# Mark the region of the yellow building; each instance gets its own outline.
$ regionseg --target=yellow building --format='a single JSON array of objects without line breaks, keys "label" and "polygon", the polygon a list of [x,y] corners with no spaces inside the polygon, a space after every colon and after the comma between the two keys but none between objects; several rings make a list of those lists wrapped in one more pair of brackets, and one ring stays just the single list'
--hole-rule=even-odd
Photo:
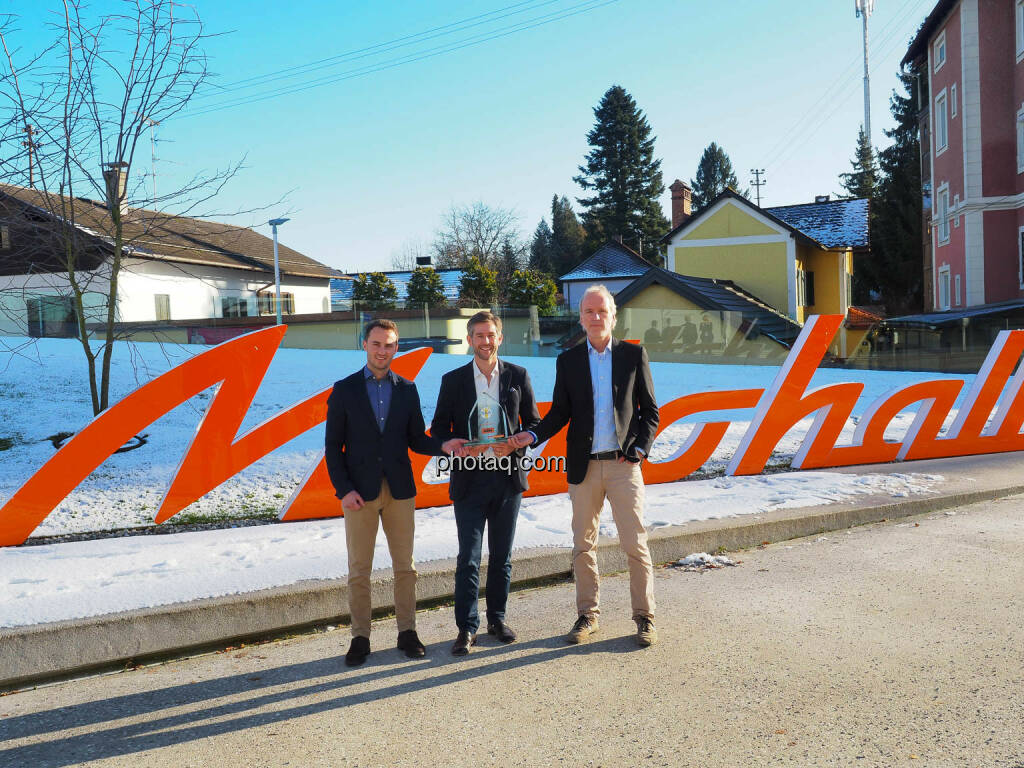
[{"label": "yellow building", "polygon": [[[666,265],[670,271],[687,276],[730,281],[801,325],[812,314],[847,314],[851,304],[854,254],[868,250],[868,200],[831,200],[824,196],[809,204],[761,208],[732,190],[727,190],[694,215],[689,215],[689,187],[677,180],[671,187],[673,194],[673,228],[661,242],[667,246]],[[848,358],[859,345],[861,333],[840,335],[835,353]]]}]

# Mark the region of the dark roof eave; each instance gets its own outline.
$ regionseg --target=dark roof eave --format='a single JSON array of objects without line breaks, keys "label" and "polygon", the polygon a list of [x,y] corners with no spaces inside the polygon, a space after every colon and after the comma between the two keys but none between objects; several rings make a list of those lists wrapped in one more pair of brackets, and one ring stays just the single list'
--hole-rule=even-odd
[{"label": "dark roof eave", "polygon": [[[220,262],[176,255],[171,255],[146,251],[147,252],[136,252],[125,254],[129,257],[156,261],[195,264],[195,265],[216,267],[226,269],[235,269],[263,274],[273,274],[272,267],[255,264],[249,265],[242,262],[233,265]],[[329,274],[295,271],[283,268],[280,270],[282,276],[304,277],[322,279],[346,279],[341,273]]]},{"label": "dark roof eave", "polygon": [[957,0],[939,0],[929,14],[909,46],[905,55],[900,63],[901,69],[913,63],[926,56],[928,42],[937,26],[949,13],[956,4]]}]

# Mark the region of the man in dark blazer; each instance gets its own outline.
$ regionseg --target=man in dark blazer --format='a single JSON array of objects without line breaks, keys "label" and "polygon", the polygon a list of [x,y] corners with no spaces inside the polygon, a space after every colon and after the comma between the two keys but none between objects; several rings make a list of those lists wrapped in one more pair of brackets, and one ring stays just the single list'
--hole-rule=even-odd
[{"label": "man in dark blazer", "polygon": [[627,555],[630,575],[632,614],[637,626],[637,642],[645,648],[657,640],[654,622],[653,570],[643,518],[644,488],[640,464],[648,454],[660,420],[647,355],[643,347],[612,338],[616,314],[614,298],[602,284],[586,289],[580,304],[581,324],[587,335],[586,341],[558,355],[552,405],[547,415],[533,430],[515,435],[509,442],[516,447],[545,442],[567,425],[567,469],[574,541],[573,568],[576,584],[578,618],[566,639],[575,644],[598,630],[599,602],[599,577],[596,553],[600,513],[606,497],[609,501],[622,549]]},{"label": "man in dark blazer", "polygon": [[363,663],[370,652],[369,640],[371,623],[370,574],[379,521],[383,525],[392,560],[394,579],[394,600],[398,631],[398,648],[414,659],[426,654],[416,632],[416,572],[413,560],[415,485],[408,450],[431,456],[460,451],[463,440],[442,441],[426,434],[416,385],[389,370],[398,346],[398,328],[392,320],[381,319],[370,322],[364,332],[363,346],[367,353],[367,366],[335,384],[329,399],[326,422],[325,453],[329,476],[344,510],[348,565],[348,591],[352,639],[345,663],[352,667]]},{"label": "man in dark blazer", "polygon": [[[452,649],[453,655],[466,655],[474,644],[478,627],[479,571],[484,530],[487,526],[489,559],[485,589],[487,632],[506,643],[515,641],[517,635],[505,621],[506,606],[511,582],[511,552],[522,494],[527,488],[527,471],[522,465],[523,450],[513,450],[505,439],[487,450],[468,448],[475,455],[462,459],[454,458],[448,492],[454,504],[459,546],[455,582],[455,612],[458,634]],[[479,396],[485,392],[498,402],[507,418],[507,436],[520,429],[530,429],[540,420],[529,376],[524,368],[498,359],[497,354],[502,338],[500,317],[485,311],[476,314],[468,320],[468,341],[473,351],[473,360],[443,376],[431,430],[438,438],[470,438],[469,420]]]}]

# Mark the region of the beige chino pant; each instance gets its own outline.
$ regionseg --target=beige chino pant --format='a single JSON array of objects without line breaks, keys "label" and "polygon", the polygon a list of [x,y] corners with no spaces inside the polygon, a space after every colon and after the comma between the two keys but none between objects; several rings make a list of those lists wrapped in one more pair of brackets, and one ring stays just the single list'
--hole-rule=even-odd
[{"label": "beige chino pant", "polygon": [[583,483],[568,485],[573,514],[572,525],[574,542],[573,569],[576,586],[578,615],[599,616],[599,574],[595,547],[598,539],[599,519],[605,498],[609,500],[621,547],[628,559],[633,617],[654,618],[653,571],[643,519],[645,491],[639,463],[590,460]]},{"label": "beige chino pant", "polygon": [[414,520],[415,498],[394,500],[386,481],[382,479],[381,491],[378,497],[365,503],[360,510],[345,510],[344,514],[348,560],[348,594],[352,636],[370,637],[371,621],[371,593],[370,578],[379,520],[382,525],[391,555],[394,578],[394,602],[398,631],[415,629],[416,617],[416,597],[415,590],[417,575],[413,560]]}]

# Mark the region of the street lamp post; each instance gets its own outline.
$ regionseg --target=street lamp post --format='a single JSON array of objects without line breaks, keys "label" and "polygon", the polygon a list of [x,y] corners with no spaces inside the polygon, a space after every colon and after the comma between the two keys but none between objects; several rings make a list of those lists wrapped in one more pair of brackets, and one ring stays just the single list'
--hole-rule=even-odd
[{"label": "street lamp post", "polygon": [[281,288],[278,249],[278,244],[277,227],[290,220],[287,218],[276,218],[267,222],[271,225],[273,235],[274,257],[275,293],[276,317],[276,325],[282,324],[281,295]]}]

